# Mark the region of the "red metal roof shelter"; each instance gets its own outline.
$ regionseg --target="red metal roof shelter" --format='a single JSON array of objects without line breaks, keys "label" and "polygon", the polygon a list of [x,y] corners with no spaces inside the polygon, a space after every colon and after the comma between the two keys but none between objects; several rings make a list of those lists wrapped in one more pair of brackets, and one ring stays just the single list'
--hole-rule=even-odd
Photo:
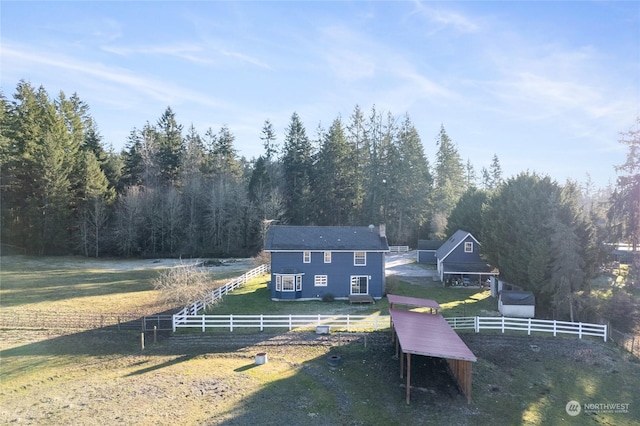
[{"label": "red metal roof shelter", "polygon": [[414,307],[426,307],[436,311],[436,312],[441,309],[440,305],[434,300],[403,296],[387,294],[387,298],[389,302],[391,310],[396,305],[404,305]]},{"label": "red metal roof shelter", "polygon": [[[409,404],[410,398],[411,354],[426,356],[445,358],[458,384],[470,404],[471,400],[472,376],[472,362],[476,362],[477,358],[441,315],[424,313],[390,308],[393,338],[396,343],[396,353],[398,353],[398,344],[402,350],[400,378],[404,372],[404,353],[407,358],[407,388],[406,400]],[[396,304],[400,302],[399,296],[387,295],[390,302],[393,298]],[[433,302],[423,298],[424,304],[418,306],[425,306]],[[416,306],[416,300],[403,300],[411,303],[412,306]]]}]

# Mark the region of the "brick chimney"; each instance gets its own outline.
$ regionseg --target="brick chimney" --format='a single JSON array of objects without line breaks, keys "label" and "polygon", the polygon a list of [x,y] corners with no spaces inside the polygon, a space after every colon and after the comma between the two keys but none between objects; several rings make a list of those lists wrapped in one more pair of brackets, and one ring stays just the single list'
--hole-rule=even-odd
[{"label": "brick chimney", "polygon": [[379,227],[379,233],[380,237],[385,238],[386,238],[386,228],[385,224],[380,224]]}]

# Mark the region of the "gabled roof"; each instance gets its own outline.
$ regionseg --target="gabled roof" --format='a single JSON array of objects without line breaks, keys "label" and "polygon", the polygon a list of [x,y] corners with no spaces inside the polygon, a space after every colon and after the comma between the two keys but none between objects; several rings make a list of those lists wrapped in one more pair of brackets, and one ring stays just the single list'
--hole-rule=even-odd
[{"label": "gabled roof", "polygon": [[265,239],[265,251],[309,251],[313,250],[322,251],[374,251],[383,252],[390,251],[386,237],[380,237],[378,227],[330,226],[285,226],[279,225],[270,227]]},{"label": "gabled roof", "polygon": [[436,252],[436,256],[438,260],[442,260],[446,258],[452,251],[470,236],[479,246],[480,244],[469,232],[462,230],[458,230],[445,242],[444,242]]}]

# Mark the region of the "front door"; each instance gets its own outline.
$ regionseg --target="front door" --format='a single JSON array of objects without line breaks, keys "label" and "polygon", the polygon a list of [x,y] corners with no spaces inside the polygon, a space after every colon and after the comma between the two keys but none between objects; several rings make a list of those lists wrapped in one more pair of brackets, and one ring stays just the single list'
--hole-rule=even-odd
[{"label": "front door", "polygon": [[351,295],[362,294],[368,294],[368,276],[351,276]]}]

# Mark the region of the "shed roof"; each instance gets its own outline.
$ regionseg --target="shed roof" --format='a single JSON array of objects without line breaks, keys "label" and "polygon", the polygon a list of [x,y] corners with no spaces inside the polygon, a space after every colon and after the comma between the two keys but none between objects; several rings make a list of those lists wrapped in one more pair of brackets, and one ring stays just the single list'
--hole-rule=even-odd
[{"label": "shed roof", "polygon": [[388,252],[389,248],[386,237],[380,236],[378,227],[356,226],[288,226],[279,225],[270,227],[265,239],[265,251],[299,251],[303,250],[336,251],[369,251]]},{"label": "shed roof", "polygon": [[431,251],[435,251],[443,244],[443,240],[418,240],[417,249],[419,251],[426,250]]},{"label": "shed roof", "polygon": [[403,352],[420,355],[476,362],[477,358],[441,315],[430,314],[403,310],[390,309],[391,318]]},{"label": "shed roof", "polygon": [[528,291],[522,291],[502,290],[500,293],[500,297],[503,305],[529,305],[527,306],[535,305],[535,297],[533,293]]}]

